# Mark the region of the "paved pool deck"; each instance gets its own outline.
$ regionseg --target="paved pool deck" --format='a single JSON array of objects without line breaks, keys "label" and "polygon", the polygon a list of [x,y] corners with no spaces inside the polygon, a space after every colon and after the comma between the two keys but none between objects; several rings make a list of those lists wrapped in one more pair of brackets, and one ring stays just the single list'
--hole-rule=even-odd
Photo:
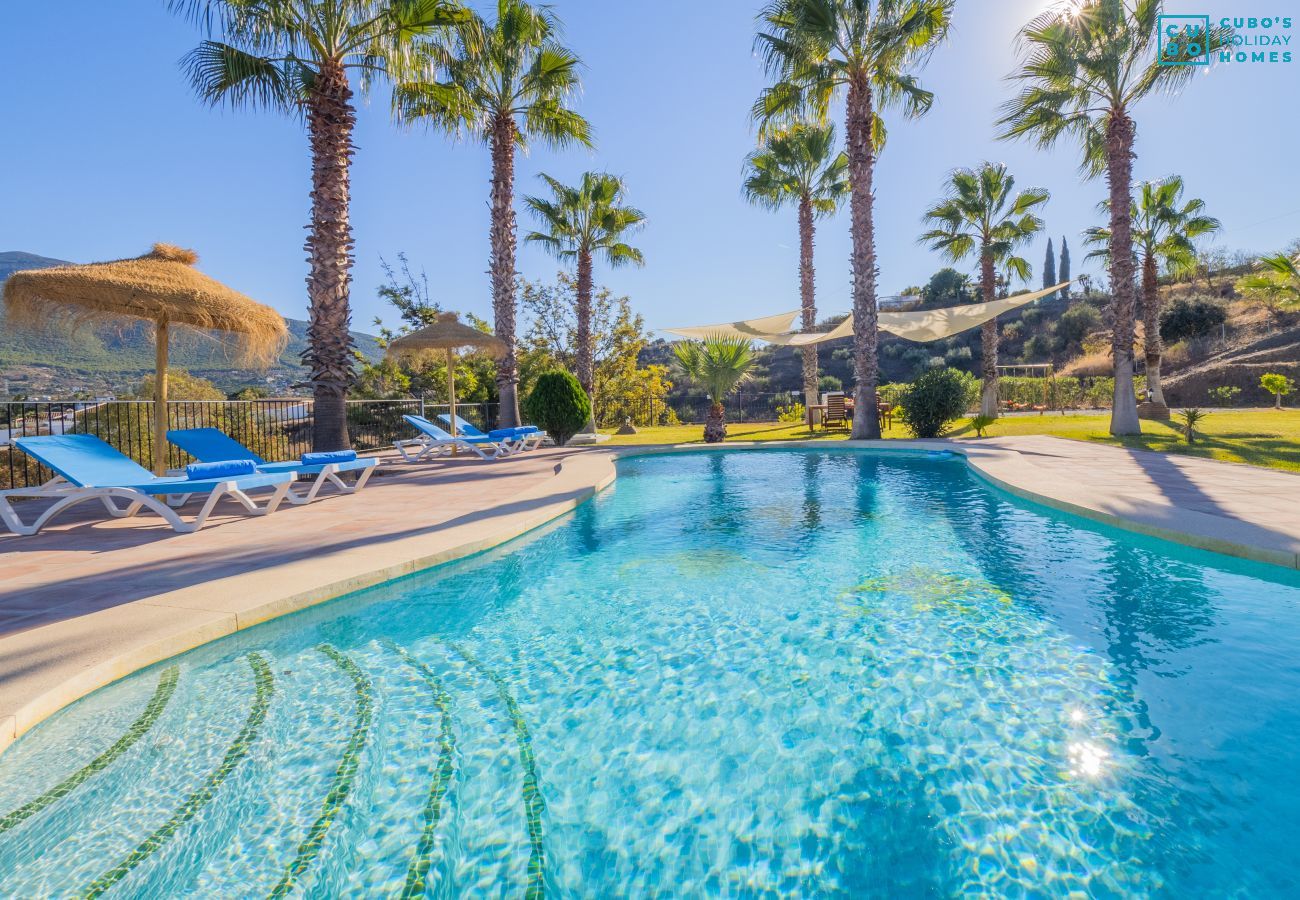
[{"label": "paved pool deck", "polygon": [[[390,455],[362,493],[352,496],[328,495],[305,507],[284,506],[269,518],[244,517],[229,500],[198,533],[178,536],[153,516],[103,521],[90,503],[31,538],[0,533],[0,749],[59,709],[92,691],[145,666],[245,628],[384,581],[498,545],[567,512],[613,481],[618,456],[705,448],[687,446],[538,451],[493,464],[469,457],[409,465]],[[1110,524],[1206,549],[1300,569],[1300,475],[1045,437],[1018,437],[954,442],[728,444],[722,449],[862,446],[882,452],[950,449],[965,456],[975,473],[1011,493]]]}]

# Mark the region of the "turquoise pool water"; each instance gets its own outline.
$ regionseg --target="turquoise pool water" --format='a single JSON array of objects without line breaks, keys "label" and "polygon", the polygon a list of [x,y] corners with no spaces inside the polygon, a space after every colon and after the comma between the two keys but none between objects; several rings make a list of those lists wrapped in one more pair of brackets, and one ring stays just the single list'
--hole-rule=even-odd
[{"label": "turquoise pool water", "polygon": [[829,452],[769,451],[648,457],[622,462],[615,487],[554,525],[492,553],[374,589],[208,646],[107,687],[44,723],[0,757],[0,894],[18,897],[725,896],[1295,896],[1300,749],[1300,581],[1285,573],[1094,527],[1007,498],[982,485],[956,460]]}]

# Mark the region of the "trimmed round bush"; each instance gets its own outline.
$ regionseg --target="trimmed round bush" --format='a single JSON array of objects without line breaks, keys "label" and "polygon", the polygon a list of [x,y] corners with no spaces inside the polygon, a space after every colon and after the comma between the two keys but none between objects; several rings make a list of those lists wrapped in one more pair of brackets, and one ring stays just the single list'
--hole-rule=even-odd
[{"label": "trimmed round bush", "polygon": [[978,396],[978,381],[968,373],[952,368],[934,368],[922,374],[906,388],[899,400],[899,417],[904,426],[917,438],[940,438],[955,421],[965,416],[967,411]]},{"label": "trimmed round bush", "polygon": [[541,374],[537,379],[531,392],[525,400],[523,412],[529,420],[547,432],[557,445],[563,445],[586,424],[591,414],[591,404],[576,377],[564,370],[552,370]]}]

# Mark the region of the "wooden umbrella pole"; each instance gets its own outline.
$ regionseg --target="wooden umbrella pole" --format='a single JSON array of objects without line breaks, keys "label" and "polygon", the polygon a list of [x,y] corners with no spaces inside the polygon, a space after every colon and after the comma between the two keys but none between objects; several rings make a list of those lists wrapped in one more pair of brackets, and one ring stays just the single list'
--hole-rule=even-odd
[{"label": "wooden umbrella pole", "polygon": [[154,431],[153,435],[154,453],[154,471],[156,475],[163,475],[166,471],[166,435],[168,418],[167,413],[168,350],[169,328],[167,319],[160,319],[156,326],[156,367],[154,391]]},{"label": "wooden umbrella pole", "polygon": [[[450,433],[454,439],[457,435],[457,416],[454,369],[454,354],[452,349],[448,348],[446,352],[447,356],[447,363],[450,409]],[[457,446],[453,443],[452,450],[452,456],[457,455]]]}]

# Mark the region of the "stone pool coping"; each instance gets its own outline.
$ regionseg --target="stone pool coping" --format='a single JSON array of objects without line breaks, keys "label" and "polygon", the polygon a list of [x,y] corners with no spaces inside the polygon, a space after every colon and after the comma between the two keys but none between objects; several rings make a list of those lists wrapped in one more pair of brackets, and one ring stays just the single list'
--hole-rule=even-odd
[{"label": "stone pool coping", "polygon": [[[1300,499],[1300,477],[1199,459],[1194,464],[1162,462],[1154,474],[1141,468],[1160,454],[1132,463],[1134,452],[1054,438],[1010,438],[981,441],[799,442],[657,445],[593,449],[559,458],[550,476],[503,503],[443,527],[385,542],[382,550],[287,563],[160,593],[0,638],[0,751],[49,716],[95,690],[150,665],[241,630],[392,579],[490,549],[562,516],[615,481],[617,459],[667,453],[797,449],[864,450],[885,455],[948,451],[960,455],[979,478],[1018,497],[1091,520],[1210,551],[1294,569],[1300,568],[1300,530],[1232,515],[1185,486],[1208,473],[1215,480],[1261,487],[1265,495],[1284,488]],[[23,666],[24,658],[40,659],[41,645],[63,649],[56,659]],[[344,510],[351,497],[326,500]]]}]

